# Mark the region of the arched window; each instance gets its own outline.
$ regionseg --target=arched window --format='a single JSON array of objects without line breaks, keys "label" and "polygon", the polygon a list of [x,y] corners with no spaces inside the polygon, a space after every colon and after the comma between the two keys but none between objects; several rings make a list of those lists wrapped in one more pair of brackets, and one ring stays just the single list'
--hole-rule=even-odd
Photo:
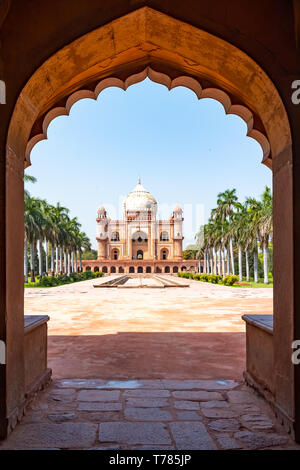
[{"label": "arched window", "polygon": [[112,266],[111,269],[111,273],[116,273],[116,267]]},{"label": "arched window", "polygon": [[97,267],[94,267],[94,272],[99,272],[99,267],[95,266]]},{"label": "arched window", "polygon": [[89,266],[87,266],[86,269],[86,271],[91,271],[91,267]]},{"label": "arched window", "polygon": [[137,259],[143,259],[143,251],[142,250],[138,250],[137,253]]},{"label": "arched window", "polygon": [[129,268],[129,273],[134,273],[135,272],[135,268],[132,266],[130,267]]},{"label": "arched window", "polygon": [[113,250],[113,259],[116,260],[118,259],[119,254],[118,250]]},{"label": "arched window", "polygon": [[171,267],[167,266],[165,268],[165,273],[170,273],[170,268]]},{"label": "arched window", "polygon": [[163,260],[167,260],[168,258],[168,250],[166,249],[162,249],[161,252],[161,259]]},{"label": "arched window", "polygon": [[107,273],[108,271],[106,266],[105,265],[102,269],[103,274],[104,273]]},{"label": "arched window", "polygon": [[119,273],[124,273],[124,271],[123,267],[119,267]]},{"label": "arched window", "polygon": [[143,273],[143,267],[141,266],[139,266],[137,272],[139,273]]},{"label": "arched window", "polygon": [[148,266],[146,268],[146,273],[151,273],[151,268],[152,267]]},{"label": "arched window", "polygon": [[156,273],[161,273],[161,269],[158,267],[156,267]]},{"label": "arched window", "polygon": [[169,241],[169,235],[167,231],[162,231],[160,235],[160,241]]},{"label": "arched window", "polygon": [[173,268],[173,273],[178,273],[178,268],[179,267],[175,266]]},{"label": "arched window", "polygon": [[117,231],[113,232],[112,231],[111,240],[112,241],[118,241],[120,240],[119,236],[119,232],[115,232]]}]

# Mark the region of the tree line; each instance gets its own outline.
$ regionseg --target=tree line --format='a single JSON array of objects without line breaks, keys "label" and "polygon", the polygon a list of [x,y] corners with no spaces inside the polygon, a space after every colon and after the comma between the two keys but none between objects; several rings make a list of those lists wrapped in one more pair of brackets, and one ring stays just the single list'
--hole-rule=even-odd
[{"label": "tree line", "polygon": [[231,274],[235,276],[235,253],[237,253],[238,261],[238,272],[239,280],[243,281],[243,256],[245,261],[246,281],[250,281],[249,256],[253,257],[254,282],[258,282],[258,255],[259,247],[263,255],[264,284],[269,282],[269,245],[273,232],[273,200],[270,188],[266,187],[260,199],[246,198],[244,204],[239,202],[236,193],[236,189],[227,190],[218,194],[217,199],[217,207],[212,210],[207,224],[201,227],[196,236],[198,251],[198,257],[203,259],[204,273],[209,274],[218,274],[223,276]]},{"label": "tree line", "polygon": [[[30,273],[31,281],[35,283],[36,269],[36,252],[38,257],[37,270],[38,275],[41,276],[50,272],[53,275],[68,274],[78,271],[78,257],[79,259],[79,271],[82,272],[82,250],[91,250],[91,243],[86,233],[80,230],[81,225],[78,221],[77,217],[69,218],[69,210],[58,203],[55,206],[48,204],[46,200],[32,197],[26,189],[24,192],[24,224],[25,228],[24,245],[24,280],[28,283],[28,272],[30,263]],[[29,175],[24,175],[24,182],[36,182],[35,178]],[[43,254],[45,258],[43,261]]]}]

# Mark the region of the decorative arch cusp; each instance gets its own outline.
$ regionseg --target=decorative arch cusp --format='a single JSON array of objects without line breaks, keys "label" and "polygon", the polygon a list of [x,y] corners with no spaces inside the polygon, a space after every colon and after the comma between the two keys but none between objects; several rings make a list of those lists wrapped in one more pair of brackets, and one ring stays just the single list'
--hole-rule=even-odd
[{"label": "decorative arch cusp", "polygon": [[7,143],[8,157],[13,153],[17,159],[24,159],[25,167],[30,165],[30,154],[34,145],[47,137],[47,130],[50,122],[57,116],[68,115],[73,104],[84,98],[96,99],[103,90],[110,86],[116,86],[124,90],[147,77],[153,81],[165,85],[170,91],[178,86],[184,86],[194,91],[198,99],[209,98],[218,100],[223,106],[226,113],[239,115],[246,123],[248,136],[254,138],[261,146],[263,154],[263,163],[270,167],[272,160],[291,144],[290,128],[285,109],[276,88],[260,66],[246,54],[231,44],[206,32],[147,7],[144,7],[90,32],[66,46],[48,59],[36,70],[23,89],[16,104],[9,128]]}]

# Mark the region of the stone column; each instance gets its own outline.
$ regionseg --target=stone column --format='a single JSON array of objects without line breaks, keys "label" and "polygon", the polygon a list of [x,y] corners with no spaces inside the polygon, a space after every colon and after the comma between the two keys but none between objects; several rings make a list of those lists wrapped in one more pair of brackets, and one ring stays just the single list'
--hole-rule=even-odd
[{"label": "stone column", "polygon": [[23,255],[24,243],[24,210],[23,159],[17,156],[13,149],[8,149],[6,154],[1,138],[0,159],[0,215],[1,221],[0,230],[0,340],[5,344],[6,352],[5,364],[0,364],[0,438],[5,438],[14,427],[23,414],[25,386],[24,373],[24,278],[20,260]]}]

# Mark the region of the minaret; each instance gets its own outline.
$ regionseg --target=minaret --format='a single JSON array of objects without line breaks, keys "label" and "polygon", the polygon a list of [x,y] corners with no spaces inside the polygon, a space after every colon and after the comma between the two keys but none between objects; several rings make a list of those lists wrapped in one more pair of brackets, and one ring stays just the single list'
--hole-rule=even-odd
[{"label": "minaret", "polygon": [[178,206],[176,206],[173,212],[174,230],[174,258],[182,260],[182,244],[183,238],[182,231],[183,213],[182,209]]},{"label": "minaret", "polygon": [[100,206],[98,209],[97,214],[97,238],[96,236],[98,247],[98,260],[108,259],[107,258],[107,253],[108,231],[108,220],[106,211],[104,207]]}]

